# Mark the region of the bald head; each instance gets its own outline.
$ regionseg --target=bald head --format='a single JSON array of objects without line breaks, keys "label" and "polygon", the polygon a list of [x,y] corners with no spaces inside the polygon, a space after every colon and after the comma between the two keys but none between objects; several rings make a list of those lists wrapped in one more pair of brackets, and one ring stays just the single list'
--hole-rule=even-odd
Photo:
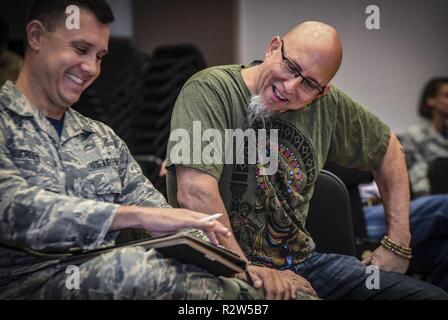
[{"label": "bald head", "polygon": [[337,31],[332,27],[324,23],[313,21],[309,21],[300,24],[287,33],[284,37],[285,42],[287,42],[290,54],[294,54],[294,51],[298,51],[307,52],[313,59],[313,61],[325,70],[325,76],[329,82],[335,75],[341,66],[342,60],[342,46],[340,37]]}]

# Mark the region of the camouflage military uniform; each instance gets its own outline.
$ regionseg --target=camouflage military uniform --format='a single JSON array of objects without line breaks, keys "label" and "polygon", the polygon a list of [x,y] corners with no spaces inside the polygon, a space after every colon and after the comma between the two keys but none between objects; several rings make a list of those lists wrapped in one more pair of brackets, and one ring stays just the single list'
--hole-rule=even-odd
[{"label": "camouflage military uniform", "polygon": [[0,93],[0,299],[46,298],[145,299],[186,298],[190,299],[251,298],[262,298],[263,294],[240,281],[217,278],[192,265],[183,265],[171,259],[165,259],[153,250],[147,252],[140,248],[122,248],[78,264],[80,273],[80,290],[70,290],[65,287],[67,265],[56,259],[47,259],[21,252],[25,249],[39,251],[65,251],[75,248],[89,250],[114,244],[117,232],[108,233],[116,211],[120,205],[138,205],[150,207],[169,207],[164,198],[142,174],[140,168],[130,154],[125,144],[107,126],[84,117],[70,108],[66,113],[61,138],[45,116],[32,106],[11,82],[6,82]]},{"label": "camouflage military uniform", "polygon": [[430,194],[430,183],[428,177],[428,167],[431,162],[437,158],[442,157],[448,157],[448,138],[444,137],[433,128],[429,122],[426,121],[422,123],[411,127],[407,132],[400,136],[400,140],[405,150],[406,158],[411,185],[415,195],[420,196]]},{"label": "camouflage military uniform", "polygon": [[0,60],[0,86],[2,86],[7,80],[16,81],[23,63],[22,59],[16,54],[8,50],[5,50]]}]

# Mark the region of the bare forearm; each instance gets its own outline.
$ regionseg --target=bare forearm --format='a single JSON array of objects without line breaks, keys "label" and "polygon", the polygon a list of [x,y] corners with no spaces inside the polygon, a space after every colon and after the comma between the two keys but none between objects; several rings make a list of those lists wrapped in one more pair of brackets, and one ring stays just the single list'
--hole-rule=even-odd
[{"label": "bare forearm", "polygon": [[[188,209],[209,214],[222,213],[223,217],[219,220],[222,224],[232,230],[229,218],[222,200],[218,192],[211,190],[206,191],[204,187],[203,189],[196,189],[190,190],[188,196],[178,199],[181,207]],[[244,260],[248,261],[232,233],[232,236],[228,238],[218,235],[218,239],[221,245],[225,246],[228,249],[240,255]]]},{"label": "bare forearm", "polygon": [[373,173],[382,197],[387,221],[387,233],[390,238],[404,246],[409,246],[410,242],[409,213],[409,202],[410,200],[408,176],[403,152],[397,138],[393,134],[388,149],[379,167]]},{"label": "bare forearm", "polygon": [[137,228],[141,226],[138,220],[139,213],[140,209],[136,206],[122,206],[117,210],[116,214],[109,231],[115,231],[128,228]]}]

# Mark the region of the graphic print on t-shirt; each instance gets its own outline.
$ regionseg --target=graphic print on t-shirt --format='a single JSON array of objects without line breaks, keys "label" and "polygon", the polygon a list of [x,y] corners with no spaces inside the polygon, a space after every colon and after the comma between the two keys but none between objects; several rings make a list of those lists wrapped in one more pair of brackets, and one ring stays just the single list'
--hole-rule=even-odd
[{"label": "graphic print on t-shirt", "polygon": [[[284,121],[274,120],[271,129],[278,129],[279,143],[278,149],[279,161],[279,167],[276,174],[268,176],[260,176],[260,165],[254,166],[253,171],[248,165],[234,165],[231,184],[232,198],[230,214],[233,229],[237,238],[246,245],[246,253],[250,259],[274,267],[286,267],[297,264],[303,260],[314,248],[314,244],[304,229],[306,213],[301,209],[301,205],[309,200],[304,197],[312,186],[316,177],[314,151],[308,139],[296,128]],[[248,193],[248,180],[255,179],[255,199]],[[251,197],[253,201],[248,201]]]}]

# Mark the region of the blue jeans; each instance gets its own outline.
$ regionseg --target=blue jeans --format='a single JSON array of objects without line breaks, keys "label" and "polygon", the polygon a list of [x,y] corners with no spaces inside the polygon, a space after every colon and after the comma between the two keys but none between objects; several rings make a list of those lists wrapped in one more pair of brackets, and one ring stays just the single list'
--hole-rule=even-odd
[{"label": "blue jeans", "polygon": [[320,298],[332,300],[337,299],[363,300],[370,299],[393,300],[401,300],[405,299],[414,300],[437,300],[439,299],[448,300],[448,294],[441,289],[428,283],[420,281],[399,273],[379,271],[379,289],[368,289],[366,283],[371,273],[366,273],[366,268],[359,260],[354,257],[334,254],[327,254],[313,253],[309,259],[295,267],[295,272],[310,282]]},{"label": "blue jeans", "polygon": [[[411,245],[413,252],[413,258],[411,264],[412,269],[423,271],[429,275],[433,283],[443,288],[448,292],[448,195],[436,195],[418,198],[412,201],[410,211],[410,222],[412,238]],[[367,226],[367,233],[369,238],[380,240],[385,235],[386,229],[386,224],[383,205],[364,207],[364,213]]]}]

